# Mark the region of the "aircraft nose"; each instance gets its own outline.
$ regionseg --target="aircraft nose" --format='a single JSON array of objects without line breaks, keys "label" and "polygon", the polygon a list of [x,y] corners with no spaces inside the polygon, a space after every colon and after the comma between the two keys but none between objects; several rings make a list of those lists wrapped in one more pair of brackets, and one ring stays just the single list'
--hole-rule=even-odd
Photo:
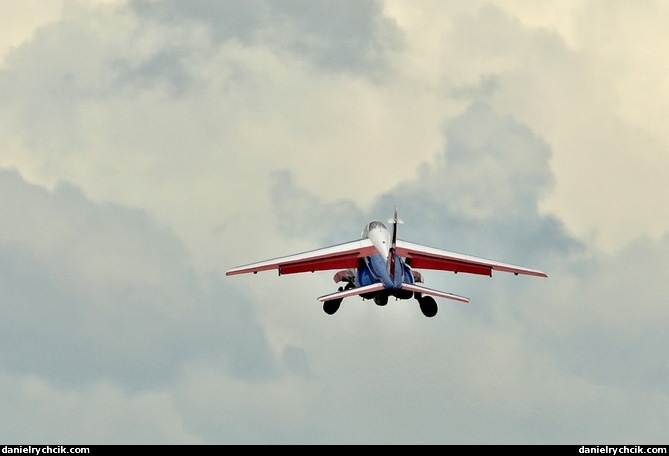
[{"label": "aircraft nose", "polygon": [[378,227],[369,231],[368,237],[379,253],[384,260],[384,261],[388,258],[390,250],[391,244],[391,238],[390,234],[388,230]]}]

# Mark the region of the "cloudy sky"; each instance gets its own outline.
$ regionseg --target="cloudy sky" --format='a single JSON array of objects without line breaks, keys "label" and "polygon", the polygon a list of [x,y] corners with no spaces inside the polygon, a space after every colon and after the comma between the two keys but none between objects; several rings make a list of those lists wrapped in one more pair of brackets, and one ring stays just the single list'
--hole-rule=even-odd
[{"label": "cloudy sky", "polygon": [[[669,177],[669,56],[669,2],[663,0],[345,1],[190,0],[5,0],[0,7],[0,437],[3,443],[311,444],[342,443],[666,444],[669,436],[669,298],[669,205],[666,188]],[[335,290],[332,274],[224,276],[232,266],[355,239],[368,220],[389,218],[396,204],[404,221],[399,237],[415,242],[542,269],[549,279],[497,274],[492,278],[424,272],[427,286],[471,297],[468,304],[441,300],[437,317],[425,319],[414,301],[392,301],[384,308],[350,297],[335,316],[325,315],[316,297]]]}]

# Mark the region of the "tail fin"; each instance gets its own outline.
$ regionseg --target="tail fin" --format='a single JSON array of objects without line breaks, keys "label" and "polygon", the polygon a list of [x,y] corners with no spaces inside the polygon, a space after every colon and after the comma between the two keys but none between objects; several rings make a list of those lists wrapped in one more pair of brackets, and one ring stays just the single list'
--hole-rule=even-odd
[{"label": "tail fin", "polygon": [[394,214],[393,218],[387,221],[393,225],[392,232],[392,240],[391,247],[389,251],[389,255],[387,261],[390,276],[393,282],[395,281],[395,252],[397,236],[397,225],[404,222],[398,218],[397,213],[397,206],[395,206]]},{"label": "tail fin", "polygon": [[391,246],[394,251],[396,243],[397,235],[397,225],[400,224],[405,223],[400,219],[398,219],[397,210],[397,206],[395,206],[394,214],[393,218],[389,219],[388,222],[393,225],[392,238],[392,244]]},{"label": "tail fin", "polygon": [[403,220],[399,219],[397,213],[397,206],[395,206],[393,218],[389,219],[388,222],[392,224],[400,224],[404,223]]}]

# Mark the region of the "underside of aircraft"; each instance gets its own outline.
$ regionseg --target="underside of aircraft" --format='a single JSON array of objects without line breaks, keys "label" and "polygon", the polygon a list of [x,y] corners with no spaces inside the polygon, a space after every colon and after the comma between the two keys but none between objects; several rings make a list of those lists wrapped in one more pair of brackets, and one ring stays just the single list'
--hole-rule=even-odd
[{"label": "underside of aircraft", "polygon": [[[363,293],[358,296],[365,300],[373,300],[376,305],[381,306],[387,305],[391,296],[398,300],[408,300],[414,298],[418,301],[421,312],[427,317],[432,317],[437,314],[438,308],[436,301],[432,296],[425,296],[420,292],[415,292],[405,288],[399,289],[385,289]],[[355,270],[342,270],[335,274],[334,279],[336,283],[344,283],[344,285],[339,287],[338,292],[355,289]],[[333,315],[339,308],[344,298],[337,298],[323,301],[323,310],[329,315]],[[420,273],[416,271],[412,271],[414,282],[422,282],[422,277]],[[462,298],[463,302],[469,301],[466,298]]]}]

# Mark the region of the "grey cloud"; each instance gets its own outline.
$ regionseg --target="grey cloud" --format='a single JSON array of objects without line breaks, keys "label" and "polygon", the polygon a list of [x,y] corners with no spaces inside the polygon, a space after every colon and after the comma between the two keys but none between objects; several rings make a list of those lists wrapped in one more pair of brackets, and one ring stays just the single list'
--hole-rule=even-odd
[{"label": "grey cloud", "polygon": [[[359,209],[354,201],[343,200],[330,204],[325,204],[316,196],[311,194],[307,191],[296,187],[291,173],[286,170],[274,172],[272,178],[272,199],[273,205],[276,209],[276,221],[279,229],[288,237],[309,237],[325,243],[329,241],[334,243],[349,239],[352,234],[351,227],[355,227],[355,238],[362,232],[363,224],[367,222],[365,213]],[[334,239],[338,236],[344,236],[344,239]]]},{"label": "grey cloud", "polygon": [[[203,80],[202,74],[214,70],[234,87],[238,82],[251,80],[246,63],[227,57],[221,67],[216,59],[223,50],[218,45],[232,41],[304,58],[324,71],[343,71],[370,76],[387,63],[387,54],[399,39],[397,27],[382,15],[380,5],[375,2],[208,2],[204,1],[180,2],[167,0],[156,2],[135,1],[126,7],[108,10],[104,21],[93,11],[80,11],[86,20],[64,20],[41,26],[30,41],[13,51],[0,72],[0,118],[8,129],[18,134],[28,147],[45,157],[49,154],[67,162],[77,151],[87,150],[93,140],[88,133],[100,115],[112,112],[122,105],[111,100],[127,99],[138,100],[136,92],[151,92],[161,96],[184,97],[194,89],[212,84],[211,79]],[[135,14],[139,21],[128,20],[128,14]],[[94,111],[92,119],[84,117]]]},{"label": "grey cloud", "polygon": [[7,113],[2,122],[12,127],[15,131],[23,133],[26,142],[30,147],[41,146],[46,142],[61,150],[71,149],[78,139],[74,128],[78,104],[87,97],[100,91],[100,83],[106,79],[97,72],[96,64],[99,60],[96,39],[90,28],[77,24],[56,23],[44,27],[37,32],[30,43],[19,48],[13,53],[0,73],[0,114]]},{"label": "grey cloud", "polygon": [[185,3],[174,0],[149,1],[145,0],[131,0],[130,7],[141,19],[154,19],[172,26],[182,23],[194,22],[204,24],[211,28],[213,34],[220,42],[235,38],[245,42],[251,42],[256,39],[256,35],[269,18],[271,5],[267,2],[260,0],[232,0],[226,1],[196,0]]},{"label": "grey cloud", "polygon": [[491,74],[481,74],[476,84],[458,86],[451,89],[450,88],[449,95],[455,99],[474,100],[487,100],[499,89],[499,80],[498,76]]},{"label": "grey cloud", "polygon": [[386,52],[399,48],[401,41],[399,29],[391,22],[382,16],[380,3],[373,1],[348,1],[332,2],[325,0],[315,2],[297,1],[272,3],[281,17],[293,22],[301,33],[292,40],[291,47],[313,59],[320,66],[327,69],[366,73],[374,71],[377,66],[385,67]]},{"label": "grey cloud", "polygon": [[247,44],[257,44],[299,55],[325,71],[341,71],[363,74],[380,74],[379,69],[386,67],[388,53],[399,48],[402,41],[400,31],[393,22],[382,15],[380,2],[374,1],[287,1],[277,2],[257,0],[253,1],[224,1],[197,0],[188,2],[169,0],[154,2],[136,0],[130,3],[132,8],[141,18],[157,20],[173,26],[190,22],[207,25],[217,43],[235,39]]},{"label": "grey cloud", "polygon": [[[14,50],[0,70],[0,118],[6,127],[21,136],[24,143],[32,150],[44,155],[53,154],[61,161],[68,161],[75,152],[88,145],[86,132],[88,119],[82,115],[94,100],[105,102],[120,94],[128,83],[128,67],[136,64],[128,58],[121,58],[119,54],[127,52],[122,43],[128,31],[123,29],[112,19],[105,29],[97,26],[97,18],[91,18],[90,22],[65,20],[44,25],[37,30],[31,40]],[[142,73],[158,72],[167,74],[178,81],[165,84],[169,86],[180,84],[179,78],[171,74],[180,72],[167,61],[162,71],[155,70],[155,65],[147,63],[145,68],[137,69],[134,79],[142,80]],[[120,45],[114,40],[122,36]],[[154,58],[160,60],[160,55]]]},{"label": "grey cloud", "polygon": [[121,90],[126,87],[131,87],[141,90],[145,90],[160,86],[164,87],[172,96],[184,95],[197,79],[188,65],[188,56],[189,50],[176,47],[167,47],[157,50],[143,60],[132,62],[118,58],[114,60],[113,71],[116,76],[113,86]]},{"label": "grey cloud", "polygon": [[655,242],[647,237],[638,238],[614,255],[598,257],[586,271],[578,272],[580,279],[570,301],[552,310],[554,318],[567,319],[570,323],[557,329],[543,328],[541,337],[547,339],[564,367],[574,373],[596,383],[613,387],[666,394],[669,390],[669,368],[664,349],[669,343],[666,327],[669,323],[669,313],[663,288],[657,284],[666,284],[669,276],[666,260],[669,256],[669,233]]},{"label": "grey cloud", "polygon": [[256,323],[250,307],[235,291],[227,288],[216,277],[202,278],[189,266],[187,253],[179,239],[141,211],[110,204],[93,204],[76,188],[64,184],[53,193],[27,183],[16,173],[2,172],[0,176],[0,211],[5,218],[0,228],[0,294],[3,304],[0,308],[0,359],[5,369],[26,374],[33,374],[64,385],[78,385],[102,379],[112,379],[127,388],[140,388],[172,381],[182,368],[185,360],[210,359],[226,366],[230,375],[250,379],[265,378],[273,373],[274,362],[261,329]]}]

